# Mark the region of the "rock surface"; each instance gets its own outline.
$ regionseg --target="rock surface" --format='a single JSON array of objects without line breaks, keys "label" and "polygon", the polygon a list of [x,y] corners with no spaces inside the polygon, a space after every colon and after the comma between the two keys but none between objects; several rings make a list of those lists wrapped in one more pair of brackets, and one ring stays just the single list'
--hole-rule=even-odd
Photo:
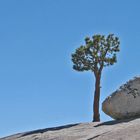
[{"label": "rock surface", "polygon": [[51,128],[33,131],[22,133],[21,133],[11,136],[3,138],[0,138],[0,140],[139,140],[140,138],[140,117],[139,119],[129,120],[131,119],[125,120],[115,121],[111,121],[103,123],[87,123],[63,126],[54,128]]},{"label": "rock surface", "polygon": [[123,119],[130,118],[138,116],[140,116],[140,77],[135,77],[134,79],[129,81],[125,84],[122,86],[116,91],[105,100],[102,104],[102,109],[106,114],[115,119]]}]

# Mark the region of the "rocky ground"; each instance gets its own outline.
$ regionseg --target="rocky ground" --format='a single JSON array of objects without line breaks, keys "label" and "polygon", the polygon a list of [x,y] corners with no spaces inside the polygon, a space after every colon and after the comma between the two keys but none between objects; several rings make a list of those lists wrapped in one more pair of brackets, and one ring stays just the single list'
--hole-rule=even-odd
[{"label": "rocky ground", "polygon": [[2,138],[0,138],[0,140],[140,140],[140,118],[136,118],[138,119],[130,119],[118,121],[112,121],[101,123],[85,123],[69,125],[54,128],[50,128],[38,130],[22,133],[16,134],[8,137]]}]

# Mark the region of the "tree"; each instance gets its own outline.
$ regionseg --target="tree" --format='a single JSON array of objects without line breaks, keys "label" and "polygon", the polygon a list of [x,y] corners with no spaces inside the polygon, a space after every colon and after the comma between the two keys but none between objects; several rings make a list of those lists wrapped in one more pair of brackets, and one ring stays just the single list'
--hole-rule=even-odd
[{"label": "tree", "polygon": [[110,34],[107,36],[97,34],[99,35],[95,35],[91,38],[87,37],[85,39],[85,45],[83,45],[76,49],[75,53],[72,54],[73,69],[77,71],[90,71],[94,73],[95,79],[95,88],[93,106],[93,121],[100,121],[99,105],[100,95],[100,83],[101,79],[102,71],[104,67],[112,65],[117,62],[117,60],[116,53],[120,51],[119,49],[120,43],[119,38],[114,36],[114,34]]}]

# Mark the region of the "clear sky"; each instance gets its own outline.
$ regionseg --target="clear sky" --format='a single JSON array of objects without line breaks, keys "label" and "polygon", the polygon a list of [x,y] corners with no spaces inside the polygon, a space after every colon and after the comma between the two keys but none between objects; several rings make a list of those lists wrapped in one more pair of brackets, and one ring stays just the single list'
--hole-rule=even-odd
[{"label": "clear sky", "polygon": [[[120,38],[121,44],[121,51],[118,55],[118,63],[113,66],[104,69],[102,77],[101,102],[110,94],[115,90],[123,83],[135,76],[140,74],[140,4],[140,0],[1,0],[0,3],[0,137],[19,132],[67,124],[71,123],[86,122],[92,121],[92,108],[94,85],[95,80],[93,74],[89,72],[78,73],[72,69],[71,54],[75,49],[84,43],[84,38],[87,36],[91,36],[94,34],[105,34],[113,33]],[[106,121],[111,119],[101,112],[101,120]]]}]

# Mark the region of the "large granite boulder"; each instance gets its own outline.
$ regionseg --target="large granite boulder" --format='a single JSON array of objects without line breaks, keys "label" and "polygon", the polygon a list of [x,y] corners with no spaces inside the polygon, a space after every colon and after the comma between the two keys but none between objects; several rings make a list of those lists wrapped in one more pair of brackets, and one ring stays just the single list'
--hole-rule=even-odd
[{"label": "large granite boulder", "polygon": [[106,114],[115,119],[124,119],[128,118],[139,117],[140,115],[140,77],[135,77],[135,78],[129,81],[125,84],[123,85],[116,91],[107,98],[105,100],[102,104],[102,109]]}]

